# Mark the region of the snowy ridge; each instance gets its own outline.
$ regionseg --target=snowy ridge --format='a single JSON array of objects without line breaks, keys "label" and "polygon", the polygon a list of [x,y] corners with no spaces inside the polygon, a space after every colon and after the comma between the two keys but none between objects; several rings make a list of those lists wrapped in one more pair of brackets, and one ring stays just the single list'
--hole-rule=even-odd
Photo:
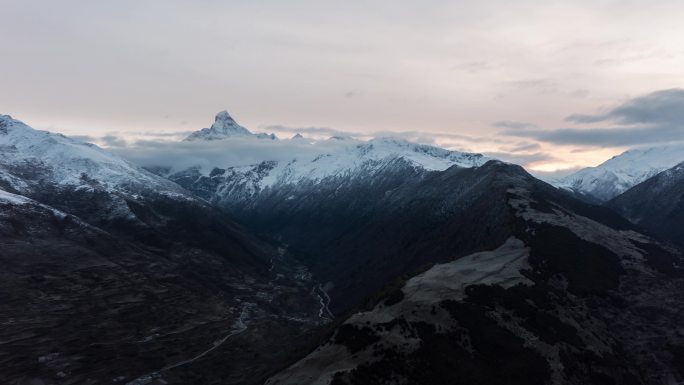
[{"label": "snowy ridge", "polygon": [[[83,142],[58,134],[36,130],[23,123],[6,115],[0,115],[0,151],[3,155],[0,161],[0,181],[17,191],[25,191],[30,188],[30,182],[60,186],[68,186],[91,189],[95,186],[110,191],[125,191],[154,190],[161,194],[179,197],[191,197],[183,189],[138,167],[119,157],[92,144]],[[33,175],[28,179],[20,176],[27,172]]]},{"label": "snowy ridge", "polygon": [[[184,170],[169,170],[165,176],[176,181],[184,177],[198,181],[202,178],[213,178],[219,184],[218,195],[254,195],[267,188],[279,185],[307,183],[317,184],[327,178],[336,177],[352,177],[361,173],[372,174],[400,161],[421,169],[433,171],[442,171],[452,166],[467,167],[478,167],[491,159],[479,154],[452,151],[432,146],[417,144],[394,138],[379,138],[366,141],[347,137],[332,137],[328,140],[314,141],[297,135],[289,140],[268,141],[267,145],[268,151],[263,151],[261,162],[253,162],[246,164],[217,164]],[[226,144],[226,148],[259,139],[259,135],[243,136]],[[215,140],[214,135],[207,135],[209,129],[203,129],[190,135],[188,140],[201,138],[211,141]]]},{"label": "snowy ridge", "polygon": [[[351,176],[356,170],[364,169],[371,172],[379,169],[396,159],[404,159],[416,167],[428,170],[444,170],[454,165],[462,167],[473,167],[482,165],[489,159],[479,154],[470,154],[450,151],[428,146],[419,145],[393,139],[377,139],[366,142],[346,139],[344,145],[336,147],[333,151],[321,153],[304,158],[294,158],[289,162],[272,162],[264,164],[241,167],[235,167],[230,169],[236,176],[241,175],[245,177],[257,175],[257,187],[261,189],[279,184],[294,184],[306,181],[319,182],[327,177],[336,176]],[[260,166],[264,171],[258,172]]]},{"label": "snowy ridge", "polygon": [[551,183],[557,187],[577,192],[585,195],[589,195],[602,201],[608,200],[651,177],[684,161],[684,143],[663,146],[632,149],[610,159],[596,167],[588,167]]}]

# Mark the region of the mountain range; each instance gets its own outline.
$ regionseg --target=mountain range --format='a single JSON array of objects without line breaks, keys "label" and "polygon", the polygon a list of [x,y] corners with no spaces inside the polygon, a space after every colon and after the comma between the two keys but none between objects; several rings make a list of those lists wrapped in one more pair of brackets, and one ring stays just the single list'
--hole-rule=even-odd
[{"label": "mountain range", "polygon": [[634,150],[551,185],[533,177],[521,167],[485,157],[386,137],[365,141],[347,137],[279,139],[273,134],[253,134],[223,110],[212,126],[192,133],[185,141],[217,145],[266,141],[276,154],[242,164],[200,164],[183,168],[171,163],[139,166],[94,145],[32,128],[8,116],[0,116],[0,262],[3,266],[0,311],[5,321],[0,336],[0,375],[4,383],[241,384],[442,384],[446,383],[517,384],[658,384],[684,381],[684,339],[679,320],[684,308],[684,266],[681,248],[683,169],[676,161],[678,149]]}]

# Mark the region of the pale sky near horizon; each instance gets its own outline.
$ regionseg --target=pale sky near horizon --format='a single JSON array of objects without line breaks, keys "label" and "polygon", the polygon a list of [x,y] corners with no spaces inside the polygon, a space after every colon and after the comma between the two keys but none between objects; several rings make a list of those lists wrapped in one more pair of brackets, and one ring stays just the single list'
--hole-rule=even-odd
[{"label": "pale sky near horizon", "polygon": [[525,165],[528,169],[549,171],[597,164],[629,147],[684,140],[684,35],[684,2],[680,1],[446,1],[434,0],[412,1],[232,1],[122,0],[117,2],[0,0],[0,110],[37,128],[96,138],[109,137],[99,144],[124,145],[138,139],[167,139],[210,125],[216,112],[226,108],[239,122],[254,131],[272,131],[283,136],[299,131],[306,133],[342,131],[365,137],[399,131],[405,137],[454,149],[483,152]]}]

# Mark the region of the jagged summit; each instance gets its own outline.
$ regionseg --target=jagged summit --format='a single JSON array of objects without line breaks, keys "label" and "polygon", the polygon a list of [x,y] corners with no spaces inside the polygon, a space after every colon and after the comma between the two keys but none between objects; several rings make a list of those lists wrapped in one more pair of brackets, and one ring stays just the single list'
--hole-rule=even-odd
[{"label": "jagged summit", "polygon": [[210,128],[204,128],[191,134],[185,139],[186,141],[199,140],[218,140],[236,136],[242,136],[253,135],[250,131],[236,122],[225,109],[217,113],[214,122]]},{"label": "jagged summit", "polygon": [[225,109],[216,115],[214,124],[212,124],[211,129],[220,132],[243,134],[250,134],[251,132],[245,128],[239,125],[235,121]]},{"label": "jagged summit", "polygon": [[278,139],[276,135],[272,133],[253,133],[246,128],[237,123],[226,110],[218,112],[215,118],[215,121],[210,128],[204,128],[190,134],[184,141],[206,140],[205,141],[221,140],[233,137],[243,137],[261,139],[276,140]]}]

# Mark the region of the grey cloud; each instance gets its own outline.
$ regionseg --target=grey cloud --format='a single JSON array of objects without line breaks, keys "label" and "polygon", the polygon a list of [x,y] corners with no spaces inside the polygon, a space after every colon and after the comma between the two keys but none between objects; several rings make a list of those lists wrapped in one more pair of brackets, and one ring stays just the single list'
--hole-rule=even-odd
[{"label": "grey cloud", "polygon": [[572,153],[583,153],[593,150],[590,148],[577,148],[570,151]]},{"label": "grey cloud", "polygon": [[470,61],[472,62],[467,62],[456,65],[452,68],[455,70],[459,70],[471,73],[476,73],[490,70],[494,67],[486,61]]},{"label": "grey cloud", "polygon": [[613,67],[635,62],[656,58],[663,55],[653,50],[648,50],[641,52],[635,52],[631,54],[627,55],[621,55],[617,57],[608,57],[600,59],[594,61],[593,64],[598,67]]},{"label": "grey cloud", "polygon": [[494,127],[510,129],[525,129],[534,128],[538,127],[536,125],[531,123],[525,122],[513,121],[508,120],[504,121],[499,121],[492,124]]},{"label": "grey cloud", "polygon": [[440,139],[444,139],[474,143],[489,143],[510,144],[511,141],[505,140],[499,138],[483,137],[478,137],[466,135],[449,133],[435,133],[419,131],[378,131],[374,132],[344,131],[326,127],[293,127],[281,125],[269,125],[261,127],[262,130],[271,131],[293,133],[291,134],[299,133],[305,136],[312,135],[322,137],[339,136],[360,138],[381,137],[394,137],[425,144],[433,144],[438,143]]},{"label": "grey cloud", "polygon": [[268,125],[261,128],[268,131],[277,131],[294,133],[309,134],[325,136],[359,136],[364,134],[360,132],[356,132],[342,131],[331,128],[325,127],[292,127],[281,125]]},{"label": "grey cloud", "polygon": [[127,143],[125,139],[119,137],[114,135],[108,135],[101,137],[100,140],[105,146],[110,147],[125,147]]},{"label": "grey cloud", "polygon": [[545,93],[551,93],[557,91],[557,87],[555,83],[549,80],[545,79],[529,79],[525,80],[513,81],[509,83],[515,88],[522,90],[534,90],[539,91]]},{"label": "grey cloud", "polygon": [[103,136],[79,135],[72,135],[71,138],[90,143],[101,145],[108,148],[123,147],[127,147],[127,141],[121,136],[117,134],[113,133],[108,134]]},{"label": "grey cloud", "polygon": [[258,140],[251,138],[232,138],[227,140],[211,141],[172,142],[168,141],[141,140],[123,148],[114,148],[110,150],[141,166],[152,166],[159,165],[170,166],[173,170],[177,171],[192,167],[210,168],[216,166],[223,167],[244,166],[258,163],[264,160],[289,161],[294,157],[303,156],[314,151],[324,151],[327,146],[342,145],[337,141],[324,141],[318,144],[315,149],[308,141],[288,140],[273,141],[269,140]]},{"label": "grey cloud", "polygon": [[93,143],[97,141],[97,138],[92,136],[84,135],[71,135],[70,137],[77,140],[90,143]]},{"label": "grey cloud", "polygon": [[411,141],[428,144],[433,143],[437,143],[441,140],[447,139],[457,141],[463,141],[473,143],[490,143],[507,144],[511,142],[496,138],[484,137],[477,137],[459,134],[443,133],[435,133],[415,131],[400,131],[396,132],[384,131],[376,132],[373,135],[377,137],[396,137]]},{"label": "grey cloud", "polygon": [[534,176],[544,181],[549,182],[566,176],[571,174],[581,169],[583,167],[574,167],[572,168],[565,169],[554,171],[542,171],[530,170],[530,173]]},{"label": "grey cloud", "polygon": [[577,89],[577,90],[570,92],[569,95],[573,97],[580,98],[585,98],[589,96],[590,95],[590,91],[585,89]]},{"label": "grey cloud", "polygon": [[608,119],[608,115],[593,115],[577,114],[573,114],[566,117],[565,121],[582,124],[590,123],[594,123],[604,121]]},{"label": "grey cloud", "polygon": [[606,59],[602,59],[596,60],[592,63],[597,66],[613,66],[621,64],[621,61],[617,59],[612,58],[608,58]]},{"label": "grey cloud", "polygon": [[127,131],[125,132],[110,132],[103,136],[81,135],[71,135],[72,138],[82,141],[97,144],[109,148],[120,148],[127,147],[130,141],[125,138],[136,137],[142,142],[155,142],[157,139],[162,140],[179,140],[188,136],[193,131],[163,132],[141,132]]},{"label": "grey cloud", "polygon": [[583,124],[605,121],[613,121],[619,124],[627,125],[634,124],[676,124],[680,125],[684,124],[684,89],[669,89],[655,92],[636,98],[626,102],[619,106],[614,108],[606,113],[593,115],[574,114],[567,117],[566,121]]},{"label": "grey cloud", "polygon": [[512,130],[504,131],[500,134],[511,136],[524,137],[550,143],[566,145],[584,145],[604,147],[629,146],[643,144],[665,143],[684,140],[684,130],[682,127],[660,126],[655,127],[642,127],[636,128],[626,127],[578,129],[572,128],[566,128],[548,131],[542,130]]},{"label": "grey cloud", "polygon": [[540,149],[541,149],[541,145],[537,143],[519,143],[519,144],[513,147],[505,149],[509,152],[513,153],[522,152],[536,151]]},{"label": "grey cloud", "polygon": [[511,83],[514,87],[521,88],[537,88],[544,87],[548,86],[548,81],[543,79],[527,79],[529,80],[512,81]]},{"label": "grey cloud", "polygon": [[563,128],[554,130],[526,129],[519,130],[509,129],[502,132],[503,135],[530,138],[549,143],[585,145],[604,147],[644,144],[664,143],[676,141],[684,141],[684,89],[670,89],[652,93],[632,99],[606,112],[592,115],[580,114],[574,114],[567,117],[566,121],[581,124],[586,124],[602,122],[614,123],[603,127],[593,127],[584,129],[574,128]]},{"label": "grey cloud", "polygon": [[136,136],[155,137],[163,138],[172,137],[185,137],[189,135],[195,131],[189,130],[185,131],[165,132],[130,132],[127,134],[138,135]]}]

